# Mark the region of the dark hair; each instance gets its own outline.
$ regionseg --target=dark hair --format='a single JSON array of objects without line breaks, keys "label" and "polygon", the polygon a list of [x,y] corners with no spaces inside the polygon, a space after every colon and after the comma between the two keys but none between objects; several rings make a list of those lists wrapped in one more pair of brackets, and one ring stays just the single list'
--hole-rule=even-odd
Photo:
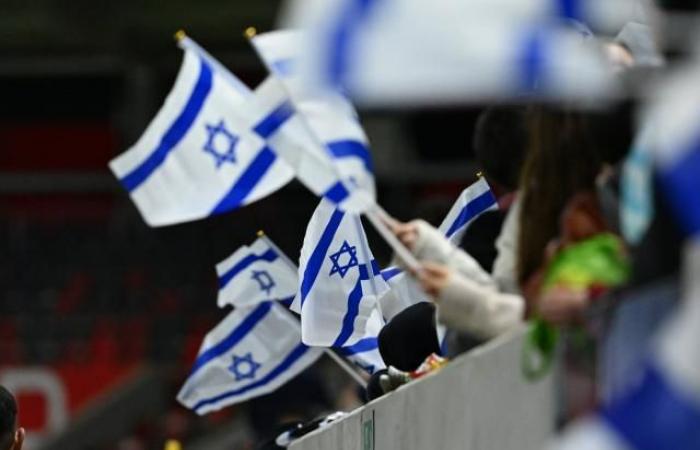
[{"label": "dark hair", "polygon": [[517,189],[520,173],[525,156],[528,141],[527,126],[528,108],[524,106],[494,106],[486,109],[477,118],[473,139],[473,146],[476,158],[489,181],[494,181],[509,191]]},{"label": "dark hair", "polygon": [[13,441],[16,423],[17,411],[17,406],[14,397],[7,389],[0,385],[0,449],[7,449]]},{"label": "dark hair", "polygon": [[551,239],[559,235],[559,225],[560,217],[569,199],[576,193],[583,191],[593,191],[596,177],[601,167],[599,153],[596,148],[596,142],[588,121],[583,114],[568,112],[544,107],[532,116],[530,131],[531,136],[527,159],[523,169],[521,184],[521,209],[519,223],[518,247],[516,264],[518,280],[522,287],[543,262],[545,249]]}]

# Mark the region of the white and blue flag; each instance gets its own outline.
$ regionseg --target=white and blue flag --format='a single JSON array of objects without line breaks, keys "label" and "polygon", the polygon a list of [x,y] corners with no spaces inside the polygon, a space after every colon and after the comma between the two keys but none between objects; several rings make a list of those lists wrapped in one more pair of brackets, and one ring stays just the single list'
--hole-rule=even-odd
[{"label": "white and blue flag", "polygon": [[321,355],[324,350],[311,348],[302,343],[298,321],[281,306],[274,302],[263,302],[254,307],[241,307],[234,310],[210,332],[206,335],[190,374],[177,396],[178,401],[186,407],[201,415],[272,392],[314,363]]},{"label": "white and blue flag", "polygon": [[270,149],[265,139],[292,115],[292,109],[262,110],[257,102],[256,95],[213,59],[190,46],[184,48],[184,58],[174,86],[161,109],[134,146],[110,162],[110,168],[130,195],[146,222],[152,226],[161,226],[199,219],[238,208],[271,194],[289,182],[294,176],[293,170]]},{"label": "white and blue flag", "polygon": [[344,210],[361,213],[375,203],[376,195],[372,161],[368,141],[352,105],[345,97],[336,93],[322,90],[306,89],[299,76],[298,63],[303,46],[303,37],[299,31],[285,30],[256,35],[251,42],[272,75],[280,83],[273,88],[269,86],[270,98],[279,98],[282,92],[289,96],[296,114],[284,127],[305,129],[311,138],[311,142],[294,147],[276,146],[276,139],[284,139],[284,136],[272,136],[270,142],[279,154],[296,172],[297,177],[317,195],[327,198]]},{"label": "white and blue flag", "polygon": [[[439,230],[455,245],[459,245],[465,232],[470,224],[483,213],[498,208],[497,201],[485,178],[481,177],[476,182],[464,189],[439,226]],[[397,267],[388,267],[382,271],[382,276],[392,289],[380,299],[382,310],[388,320],[408,307],[412,305],[426,300],[426,295],[413,279]],[[440,342],[443,342],[444,330],[441,330]]]},{"label": "white and blue flag", "polygon": [[388,287],[381,276],[379,267],[370,250],[359,216],[339,209],[323,198],[308,224],[300,257],[299,272],[299,290],[292,306],[293,310],[300,313],[301,317],[303,342],[309,345],[338,348],[350,345],[365,337],[367,322],[377,307],[377,299],[387,291]]},{"label": "white and blue flag", "polygon": [[378,335],[384,325],[384,322],[378,309],[375,309],[372,313],[366,324],[364,337],[342,347],[334,349],[339,353],[368,373],[373,374],[379,370],[386,368],[386,366],[379,351],[378,342]]},{"label": "white and blue flag", "polygon": [[227,258],[216,265],[216,269],[218,277],[219,290],[217,303],[220,308],[226,305],[241,306],[251,306],[267,301],[278,301],[288,306],[294,298],[298,285],[297,271],[295,266],[290,265],[286,257],[265,237],[261,237],[248,246],[244,245]]},{"label": "white and blue flag", "polygon": [[552,448],[559,450],[644,450],[667,449],[689,450],[700,448],[700,353],[697,346],[700,341],[700,281],[697,276],[700,266],[700,244],[696,239],[687,246],[684,272],[684,297],[679,303],[679,310],[657,338],[649,359],[640,370],[639,376],[631,380],[628,391],[621,394],[596,415],[573,425]]},{"label": "white and blue flag", "polygon": [[700,64],[696,63],[692,66],[686,67],[669,77],[654,93],[654,101],[647,109],[642,124],[652,127],[651,152],[658,180],[664,195],[683,230],[690,236],[700,236],[700,175],[700,91],[697,87],[700,74]]},{"label": "white and blue flag", "polygon": [[421,0],[345,0],[333,1],[298,0],[293,2],[287,26],[307,31],[304,56],[299,66],[306,85],[344,92],[358,102],[369,105],[410,106],[520,98],[525,95],[590,103],[591,98],[604,99],[617,91],[614,75],[597,42],[582,37],[580,28],[563,25],[561,20],[543,20],[559,16],[574,18],[587,9],[585,1],[565,2],[551,1],[567,7],[534,6],[549,0],[510,2],[524,7],[509,10],[537,14],[529,19],[509,14],[507,9],[494,7],[491,0],[476,1],[444,0],[429,2]]}]

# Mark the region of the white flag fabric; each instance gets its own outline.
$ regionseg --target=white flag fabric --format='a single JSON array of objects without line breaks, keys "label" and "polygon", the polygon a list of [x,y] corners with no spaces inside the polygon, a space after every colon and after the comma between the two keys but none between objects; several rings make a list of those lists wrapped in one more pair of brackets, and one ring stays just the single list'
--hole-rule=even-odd
[{"label": "white flag fabric", "polygon": [[281,85],[270,87],[270,97],[274,98],[280,96],[279,89],[288,94],[297,114],[286,126],[305,128],[312,138],[310,145],[291,147],[276,146],[276,136],[269,139],[273,146],[287,163],[295,169],[297,177],[316,194],[327,198],[344,210],[361,213],[375,203],[376,195],[373,168],[368,141],[352,105],[345,97],[334,92],[306,89],[300,78],[297,68],[303,41],[301,32],[286,30],[257,35],[252,40],[253,45],[272,75]]},{"label": "white flag fabric", "polygon": [[655,90],[654,101],[648,107],[644,115],[642,124],[649,124],[653,129],[650,141],[652,157],[663,193],[683,230],[690,236],[700,236],[700,203],[697,196],[700,191],[700,127],[700,92],[697,88],[700,75],[700,64],[696,64],[683,68],[673,75],[667,78],[659,88]]},{"label": "white flag fabric", "polygon": [[379,351],[378,342],[378,335],[384,325],[384,322],[379,311],[375,309],[368,320],[365,329],[365,336],[351,344],[347,344],[343,347],[336,349],[337,350],[356,365],[366,371],[367,373],[372,374],[386,367]]},{"label": "white flag fabric", "polygon": [[360,217],[337,209],[331,202],[322,199],[308,224],[300,257],[299,271],[300,287],[291,309],[301,313],[302,341],[308,345],[331,347],[343,347],[365,337],[367,322],[375,309],[377,298],[385,293],[388,288],[381,276],[379,268],[369,248]]},{"label": "white flag fabric", "polygon": [[464,189],[456,201],[439,227],[439,229],[454,245],[459,245],[468,226],[475,219],[486,211],[498,209],[498,203],[485,178],[480,177],[476,182]]},{"label": "white flag fabric", "polygon": [[219,290],[217,303],[220,308],[226,305],[241,306],[251,306],[267,301],[278,301],[288,305],[294,297],[298,286],[296,267],[290,265],[285,256],[280,254],[278,249],[273,247],[266,238],[259,238],[249,246],[243,246],[216,266],[219,286]]},{"label": "white flag fabric", "polygon": [[315,362],[322,355],[322,350],[308,347],[302,343],[298,321],[281,306],[273,302],[265,302],[253,307],[236,308],[206,336],[190,374],[177,396],[178,402],[200,415],[274,391]]},{"label": "white flag fabric", "polygon": [[515,19],[494,6],[490,0],[479,1],[443,0],[428,2],[420,0],[344,0],[334,1],[297,0],[292,3],[288,26],[309,32],[300,69],[307,87],[324,87],[344,92],[362,104],[394,106],[432,105],[439,103],[479,102],[519,98],[525,95],[590,103],[592,99],[605,99],[617,91],[617,84],[613,73],[598,44],[582,37],[578,29],[551,21]]},{"label": "white flag fabric", "polygon": [[689,243],[686,253],[684,272],[684,296],[674,317],[661,332],[655,343],[652,354],[638,379],[631,380],[629,390],[604,407],[599,414],[571,427],[553,448],[560,450],[612,450],[693,449],[700,448],[700,353],[697,346],[700,341],[700,280],[696,277],[700,267],[700,241],[696,239]]},{"label": "white flag fabric", "polygon": [[[465,232],[470,224],[483,213],[498,208],[496,199],[487,182],[484,178],[479,178],[476,182],[464,189],[441,223],[439,229],[454,245],[458,246]],[[409,306],[426,300],[427,296],[412,278],[396,267],[388,267],[382,271],[382,276],[392,289],[380,299],[382,310],[387,320],[393,317]],[[445,329],[441,329],[439,338],[442,343]]]},{"label": "white flag fabric", "polygon": [[294,176],[293,170],[270,149],[264,140],[291,115],[291,110],[259,110],[254,95],[229,72],[222,73],[221,65],[197,52],[186,47],[183,61],[175,83],[163,106],[135,145],[110,162],[110,168],[130,195],[144,219],[151,226],[162,226],[200,219],[237,208],[269,195],[289,182]]}]

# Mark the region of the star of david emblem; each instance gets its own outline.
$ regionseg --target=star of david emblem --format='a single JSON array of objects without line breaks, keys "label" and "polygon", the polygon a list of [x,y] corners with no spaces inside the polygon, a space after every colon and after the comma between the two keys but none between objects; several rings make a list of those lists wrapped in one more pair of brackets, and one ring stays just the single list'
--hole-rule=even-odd
[{"label": "star of david emblem", "polygon": [[265,292],[269,296],[271,291],[276,284],[270,274],[266,271],[262,270],[263,271],[252,271],[252,279],[258,283],[260,290]]},{"label": "star of david emblem", "polygon": [[329,276],[339,273],[341,278],[344,278],[349,269],[359,265],[356,253],[356,246],[350,246],[347,241],[344,241],[342,245],[338,251],[330,255],[330,258],[332,262],[332,267]]},{"label": "star of david emblem", "polygon": [[227,368],[235,377],[237,381],[248,379],[254,379],[256,371],[262,366],[254,360],[251,352],[248,352],[247,354],[241,357],[233,354],[232,360],[233,358],[232,364]]},{"label": "star of david emblem", "polygon": [[223,119],[216,125],[205,124],[208,136],[207,140],[203,148],[205,152],[210,154],[214,157],[217,170],[227,161],[234,164],[236,161],[234,150],[239,138],[228,130],[226,128]]}]

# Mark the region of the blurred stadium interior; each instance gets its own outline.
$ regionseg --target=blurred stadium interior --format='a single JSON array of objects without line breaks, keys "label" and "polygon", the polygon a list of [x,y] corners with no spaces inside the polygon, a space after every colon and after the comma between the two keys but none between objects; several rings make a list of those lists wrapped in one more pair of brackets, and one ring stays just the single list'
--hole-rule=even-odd
[{"label": "blurred stadium interior", "polygon": [[[236,449],[250,444],[266,424],[259,416],[270,410],[270,400],[265,398],[199,420],[176,404],[173,396],[195,357],[203,335],[225,314],[214,305],[217,288],[213,265],[252,237],[255,229],[264,229],[291,257],[296,258],[306,223],[318,200],[297,183],[245,209],[204,221],[160,229],[148,228],[107,167],[107,162],[135,141],[160,104],[172,83],[181,55],[170,36],[182,27],[252,87],[266,74],[241,32],[251,24],[262,30],[271,29],[280,1],[254,1],[171,1],[45,1],[5,2],[0,6],[0,257],[0,370],[49,369],[62,380],[67,390],[68,436],[80,430],[81,420],[98,425],[102,432],[89,435],[95,442],[70,448],[121,449],[160,448],[168,436],[188,442],[202,430],[222,430]],[[363,123],[373,143],[380,195],[398,217],[442,217],[461,187],[472,180],[477,170],[471,159],[470,138],[477,107],[448,110],[399,112],[374,110],[362,114]],[[302,388],[319,398],[321,410],[340,409],[322,395],[353,385],[311,372],[273,395],[272,405]],[[40,397],[20,396],[21,422],[39,437],[48,426],[47,406]],[[128,393],[142,382],[157,401],[140,402]],[[375,254],[383,263],[388,261],[389,248],[369,231]],[[125,401],[137,406],[123,420],[111,420]],[[67,448],[60,439],[44,441],[48,448]],[[249,418],[231,429],[232,419],[243,415]],[[313,370],[338,371],[331,364]],[[322,389],[313,389],[321,378]]]}]

